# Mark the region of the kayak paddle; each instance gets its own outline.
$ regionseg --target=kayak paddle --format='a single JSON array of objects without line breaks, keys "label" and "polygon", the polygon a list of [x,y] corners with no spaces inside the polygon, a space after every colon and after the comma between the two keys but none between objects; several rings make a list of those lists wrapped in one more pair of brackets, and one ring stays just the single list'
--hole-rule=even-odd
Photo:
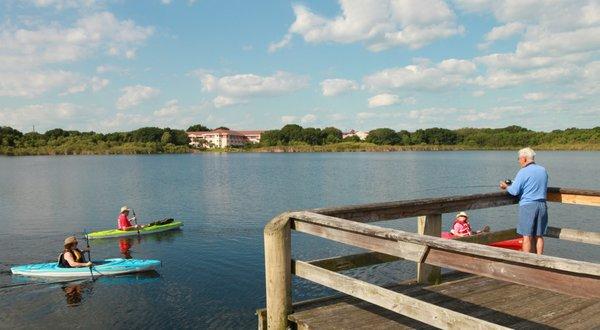
[{"label": "kayak paddle", "polygon": [[134,218],[134,222],[136,226],[138,237],[139,239],[140,234],[139,225],[138,227],[137,219],[134,209],[132,209],[133,216]]},{"label": "kayak paddle", "polygon": [[[89,240],[86,230],[84,228],[84,236],[86,240],[86,244],[88,256],[88,262],[91,262],[91,253],[90,249]],[[94,278],[92,269],[92,265],[90,265],[89,268],[92,281],[94,281]]]}]

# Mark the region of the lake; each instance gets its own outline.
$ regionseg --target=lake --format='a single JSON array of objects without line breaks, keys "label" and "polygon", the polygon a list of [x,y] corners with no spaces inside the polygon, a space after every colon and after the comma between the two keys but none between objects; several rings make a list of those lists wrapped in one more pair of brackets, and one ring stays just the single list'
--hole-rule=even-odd
[{"label": "lake", "polygon": [[[477,193],[496,191],[499,180],[514,177],[518,169],[516,152],[474,151],[467,152],[333,153],[275,154],[233,153],[211,153],[176,155],[114,156],[0,157],[0,327],[15,328],[66,327],[123,329],[133,327],[168,328],[256,328],[254,311],[265,305],[262,229],[271,218],[284,211],[330,206]],[[124,204],[135,210],[140,223],[170,217],[184,221],[183,230],[127,240],[111,239],[91,241],[93,259],[130,255],[135,258],[160,259],[163,263],[156,273],[135,275],[69,283],[50,284],[10,275],[10,266],[56,260],[66,236],[114,227],[119,210]],[[600,190],[600,152],[542,152],[537,155],[537,161],[549,170],[551,186]],[[598,210],[590,207],[549,204],[550,225],[597,231]],[[356,249],[299,234],[293,234],[293,257],[306,260],[350,253]],[[349,272],[352,276],[380,284],[415,277],[414,264],[397,262]],[[516,227],[516,205],[470,212],[472,225],[478,229],[487,223],[494,230]],[[548,239],[546,254],[598,262],[600,251],[589,246]],[[312,298],[332,292],[307,282],[294,280],[294,300]],[[415,218],[376,223],[383,226],[416,231]],[[444,229],[450,226],[453,215],[447,214],[443,217]]]}]

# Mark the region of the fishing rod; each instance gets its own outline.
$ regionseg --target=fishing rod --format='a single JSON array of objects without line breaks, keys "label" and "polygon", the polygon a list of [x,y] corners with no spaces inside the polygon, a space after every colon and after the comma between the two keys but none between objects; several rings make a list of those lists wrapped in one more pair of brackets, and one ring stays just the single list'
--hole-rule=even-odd
[{"label": "fishing rod", "polygon": [[[88,262],[92,263],[91,262],[91,253],[90,249],[89,240],[86,230],[84,228],[84,236],[86,240],[87,251],[88,255]],[[89,268],[91,276],[92,281],[94,281],[94,277],[92,267],[92,265],[90,265]]]}]

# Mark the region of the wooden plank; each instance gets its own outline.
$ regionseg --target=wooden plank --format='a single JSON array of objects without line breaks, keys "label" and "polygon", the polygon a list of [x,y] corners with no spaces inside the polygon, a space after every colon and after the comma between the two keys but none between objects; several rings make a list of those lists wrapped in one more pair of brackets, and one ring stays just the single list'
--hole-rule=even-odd
[{"label": "wooden plank", "polygon": [[309,262],[310,264],[329,270],[338,272],[341,271],[368,266],[385,263],[402,260],[403,259],[386,254],[375,252],[367,252],[365,253],[355,254],[351,255],[315,260]]},{"label": "wooden plank", "polygon": [[301,261],[293,261],[295,273],[295,275],[336,290],[353,296],[417,320],[443,329],[452,328],[460,329],[464,328],[477,329],[506,329],[504,327],[443,308],[387,289],[340,274],[323,269]]},{"label": "wooden plank", "polygon": [[500,231],[485,233],[478,234],[470,236],[459,237],[453,239],[459,241],[480,244],[488,245],[492,243],[513,239],[520,237],[516,232],[516,228],[511,228],[513,229],[508,229]]},{"label": "wooden plank", "polygon": [[[442,214],[432,214],[425,216],[420,216],[418,219],[418,233],[421,235],[426,235],[438,237],[441,237],[442,218]],[[417,265],[417,279],[418,283],[437,284],[441,283],[441,268],[420,262]]]},{"label": "wooden plank", "polygon": [[446,251],[435,248],[431,248],[426,257],[425,262],[434,265],[450,268],[461,271],[534,287],[574,296],[592,298],[600,298],[600,278],[596,276],[585,276],[544,268],[535,267],[514,263],[473,255],[462,254],[451,251]]},{"label": "wooden plank", "polygon": [[[327,215],[360,222],[369,222],[414,217],[426,214],[446,213],[464,210],[488,208],[509,205],[518,203],[518,199],[504,192],[491,193],[423,199],[367,204],[312,209],[311,212]],[[553,201],[583,205],[600,206],[600,191],[565,188],[548,187],[548,200]]]},{"label": "wooden plank", "polygon": [[588,232],[574,229],[564,228],[551,227],[549,226],[545,235],[544,236],[556,238],[566,240],[584,243],[591,244],[600,245],[600,232]]},{"label": "wooden plank", "polygon": [[[403,243],[410,243],[413,250],[418,251],[419,246],[435,247],[442,250],[451,251],[462,254],[467,254],[496,259],[505,263],[510,262],[550,269],[569,272],[576,274],[600,277],[600,265],[593,263],[549,256],[526,253],[505,249],[494,248],[485,245],[471,244],[455,240],[443,239],[430,236],[424,236],[413,233],[361,223],[309,212],[290,212],[290,216],[293,220],[297,231],[301,224],[314,224],[309,233],[324,237],[346,235],[344,243],[369,249],[368,245],[378,245],[383,248],[390,246],[389,241],[397,241]],[[392,252],[380,249],[372,250],[401,257],[409,260],[416,261],[414,256],[408,255],[404,256],[396,254],[398,249]],[[366,239],[370,237],[380,239]]]},{"label": "wooden plank", "polygon": [[411,261],[418,262],[423,259],[427,248],[426,246],[412,243],[398,242],[394,240],[373,240],[367,235],[345,231],[313,224],[311,223],[299,221],[292,221],[292,228],[297,231],[321,237],[338,242],[361,248],[386,254]]},{"label": "wooden plank", "polygon": [[453,196],[449,197],[421,199],[402,201],[335,207],[313,209],[311,212],[327,215],[360,222],[369,222],[420,216],[423,215],[453,212],[463,210],[478,209],[508,205],[519,203],[517,199],[505,192],[493,192],[495,193],[478,194],[463,196]]},{"label": "wooden plank", "polygon": [[578,195],[558,193],[548,193],[547,197],[547,201],[564,203],[567,204],[572,204],[592,206],[600,206],[600,196],[592,196]]},{"label": "wooden plank", "polygon": [[287,316],[291,313],[291,233],[289,215],[283,214],[274,219],[265,226],[264,231],[265,267],[265,275],[267,315],[267,325],[268,329],[278,329],[283,330],[287,328],[288,322]]}]

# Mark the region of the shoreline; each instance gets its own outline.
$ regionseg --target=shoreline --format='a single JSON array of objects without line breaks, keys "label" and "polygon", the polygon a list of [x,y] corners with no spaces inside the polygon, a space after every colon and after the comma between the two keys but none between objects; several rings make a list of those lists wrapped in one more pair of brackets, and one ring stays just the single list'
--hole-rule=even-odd
[{"label": "shoreline", "polygon": [[[204,149],[185,148],[157,151],[150,151],[146,149],[129,149],[119,148],[104,150],[48,150],[44,148],[34,149],[0,149],[0,155],[9,157],[26,156],[60,156],[71,155],[75,156],[110,155],[144,155],[167,154],[212,153],[325,153],[348,152],[378,152],[451,151],[506,151],[517,150],[524,146],[483,147],[463,145],[378,145],[367,143],[338,143],[325,145],[304,145],[234,148]],[[600,144],[543,145],[531,146],[534,150],[547,151],[600,151]]]}]

